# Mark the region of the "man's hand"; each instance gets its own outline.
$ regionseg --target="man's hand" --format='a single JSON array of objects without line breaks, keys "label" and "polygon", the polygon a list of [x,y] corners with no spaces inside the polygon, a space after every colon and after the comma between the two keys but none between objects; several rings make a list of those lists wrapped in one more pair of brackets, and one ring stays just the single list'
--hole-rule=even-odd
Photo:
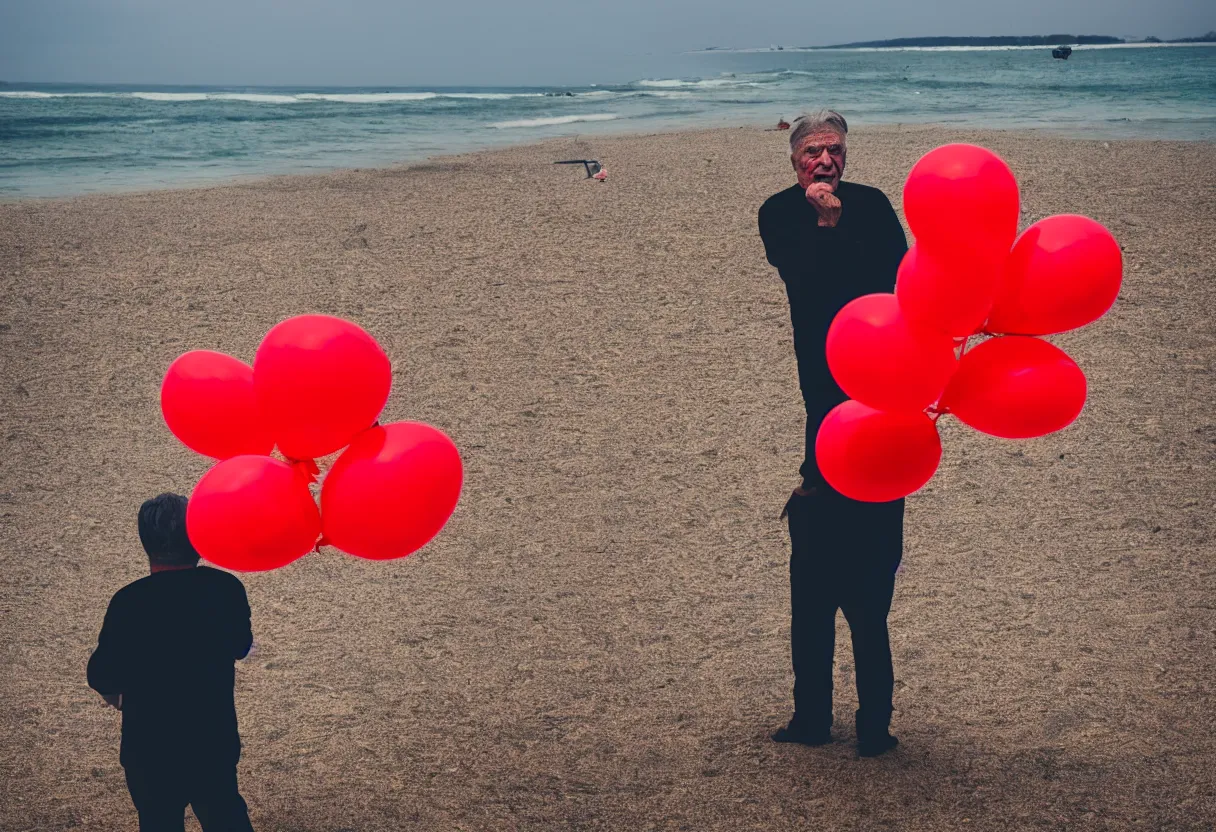
[{"label": "man's hand", "polygon": [[794,500],[800,497],[818,497],[822,492],[822,488],[817,484],[809,483],[804,480],[803,484],[793,490],[778,519],[785,519],[789,512],[790,507]]},{"label": "man's hand", "polygon": [[839,221],[842,209],[841,201],[833,192],[831,186],[825,182],[814,182],[806,189],[806,198],[818,213],[818,223],[820,227],[835,227]]},{"label": "man's hand", "polygon": [[120,711],[122,710],[122,694],[101,694],[106,703]]}]

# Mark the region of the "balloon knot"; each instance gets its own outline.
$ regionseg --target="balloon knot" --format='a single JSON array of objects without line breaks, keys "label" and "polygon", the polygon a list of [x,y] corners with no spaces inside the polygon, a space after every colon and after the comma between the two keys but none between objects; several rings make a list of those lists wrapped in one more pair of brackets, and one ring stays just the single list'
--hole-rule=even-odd
[{"label": "balloon knot", "polygon": [[315,553],[319,554],[322,547],[330,545],[328,538],[323,534],[321,534],[316,542],[312,551]]},{"label": "balloon knot", "polygon": [[304,459],[300,460],[288,458],[288,463],[298,475],[302,477],[309,483],[315,483],[320,472],[319,465],[312,459]]}]

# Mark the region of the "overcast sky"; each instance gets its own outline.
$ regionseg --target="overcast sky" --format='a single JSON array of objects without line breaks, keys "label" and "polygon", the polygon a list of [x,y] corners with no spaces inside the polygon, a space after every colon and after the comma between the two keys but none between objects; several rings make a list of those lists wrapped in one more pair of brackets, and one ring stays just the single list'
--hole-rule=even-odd
[{"label": "overcast sky", "polygon": [[909,36],[1086,33],[1169,38],[1201,34],[1216,27],[1216,4],[1210,0],[924,0],[591,0],[432,0],[428,2],[301,0],[0,0],[0,80],[15,81],[244,85],[481,85],[609,83],[636,79],[682,51],[710,46],[814,45]]}]

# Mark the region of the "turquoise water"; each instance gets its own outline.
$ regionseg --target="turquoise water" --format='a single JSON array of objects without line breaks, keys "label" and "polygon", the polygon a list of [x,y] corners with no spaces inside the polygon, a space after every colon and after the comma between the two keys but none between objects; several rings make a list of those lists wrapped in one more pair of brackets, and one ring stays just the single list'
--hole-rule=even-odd
[{"label": "turquoise water", "polygon": [[1076,48],[1069,61],[1052,60],[1047,49],[997,49],[711,52],[669,57],[647,67],[648,76],[584,87],[496,88],[379,87],[371,88],[245,88],[10,84],[0,87],[0,198],[65,195],[194,184],[238,176],[372,166],[571,133],[590,134],[746,124],[769,124],[821,103],[838,108],[854,123],[942,123],[995,128],[1033,127],[1081,137],[1216,140],[1216,47]]}]

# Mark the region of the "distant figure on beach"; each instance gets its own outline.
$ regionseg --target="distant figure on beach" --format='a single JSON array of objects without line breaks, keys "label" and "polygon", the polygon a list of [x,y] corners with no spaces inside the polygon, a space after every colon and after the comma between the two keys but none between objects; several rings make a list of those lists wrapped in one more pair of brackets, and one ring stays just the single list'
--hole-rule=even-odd
[{"label": "distant figure on beach", "polygon": [[775,130],[782,131],[790,129],[790,125],[783,117],[779,119]]},{"label": "distant figure on beach", "polygon": [[781,515],[788,520],[792,551],[790,565],[792,622],[791,645],[795,677],[793,718],[772,736],[775,741],[819,745],[831,742],[833,667],[836,612],[842,610],[851,629],[859,704],[855,721],[860,755],[876,756],[898,744],[889,733],[894,680],[887,624],[896,571],[902,556],[904,500],[868,504],[847,499],[823,480],[815,460],[815,438],[825,414],[847,398],[830,375],[825,352],[827,330],[836,313],[851,300],[867,294],[893,291],[898,266],[907,249],[905,234],[888,198],[875,188],[842,181],[846,159],[847,121],[837,112],[825,110],[797,119],[790,137],[791,159],[798,183],[770,197],[759,210],[759,228],[769,263],[778,269],[789,299],[800,385],[806,411],[806,448],[799,487],[794,489]]},{"label": "distant figure on beach", "polygon": [[234,699],[234,661],[246,657],[252,646],[250,610],[243,585],[233,574],[197,565],[199,557],[186,535],[186,497],[164,493],[145,502],[139,510],[138,531],[150,565],[150,574],[125,586],[111,598],[96,648],[87,665],[88,684],[122,713],[121,761],[142,832],[183,830],[186,805],[190,805],[205,832],[247,832],[252,829],[245,802],[238,791],[237,773],[240,745]]}]

